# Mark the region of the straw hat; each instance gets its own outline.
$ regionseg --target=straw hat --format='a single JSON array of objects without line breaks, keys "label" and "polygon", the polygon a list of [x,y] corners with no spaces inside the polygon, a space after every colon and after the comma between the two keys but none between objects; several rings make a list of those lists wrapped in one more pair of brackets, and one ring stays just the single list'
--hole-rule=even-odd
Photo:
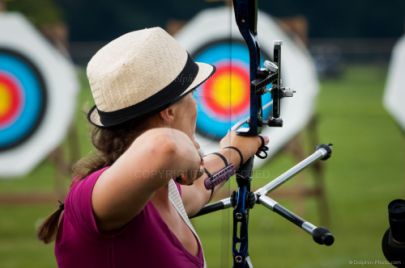
[{"label": "straw hat", "polygon": [[162,109],[175,102],[197,87],[211,76],[215,70],[214,66],[193,61],[185,49],[178,44],[176,40],[161,28],[156,27],[128,33],[112,41],[99,50],[91,59],[87,67],[87,75],[95,104],[88,114],[89,121],[96,126],[105,127],[113,126],[143,115]]}]

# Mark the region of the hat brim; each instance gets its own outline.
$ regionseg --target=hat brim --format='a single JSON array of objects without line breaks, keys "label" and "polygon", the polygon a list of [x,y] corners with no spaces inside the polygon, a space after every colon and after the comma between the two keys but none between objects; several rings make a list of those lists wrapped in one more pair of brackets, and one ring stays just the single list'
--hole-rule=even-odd
[{"label": "hat brim", "polygon": [[[177,101],[195,89],[203,83],[209,78],[212,76],[215,71],[215,66],[214,66],[210,64],[198,62],[194,62],[197,64],[198,68],[198,72],[192,83],[173,101],[173,100],[169,103],[164,103],[160,108],[164,107]],[[106,126],[101,122],[101,119],[97,109],[96,110],[96,106],[93,106],[87,115],[89,122],[96,126],[101,127],[108,127],[112,125]],[[131,119],[141,116],[146,115],[141,113],[142,114],[134,114],[134,115]]]}]

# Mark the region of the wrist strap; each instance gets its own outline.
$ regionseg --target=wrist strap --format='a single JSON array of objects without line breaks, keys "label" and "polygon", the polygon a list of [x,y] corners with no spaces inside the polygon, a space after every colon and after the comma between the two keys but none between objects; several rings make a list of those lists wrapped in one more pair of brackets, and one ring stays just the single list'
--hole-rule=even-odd
[{"label": "wrist strap", "polygon": [[229,164],[229,163],[225,156],[224,156],[218,152],[213,152],[212,154],[216,155],[221,158],[225,165],[226,168]]},{"label": "wrist strap", "polygon": [[265,141],[263,137],[259,135],[257,136],[259,137],[261,141],[261,145],[255,155],[260,158],[263,159],[265,159],[268,155],[267,151],[270,149],[265,145]]},{"label": "wrist strap", "polygon": [[224,149],[232,149],[234,150],[239,154],[240,158],[240,163],[239,167],[241,167],[243,165],[244,161],[244,160],[243,156],[241,152],[237,147],[232,146],[228,146],[223,148]]}]

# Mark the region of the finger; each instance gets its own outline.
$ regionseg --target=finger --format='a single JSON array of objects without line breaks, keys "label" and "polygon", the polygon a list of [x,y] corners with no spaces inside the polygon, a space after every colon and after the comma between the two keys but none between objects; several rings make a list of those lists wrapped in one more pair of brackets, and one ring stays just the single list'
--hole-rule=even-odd
[{"label": "finger", "polygon": [[269,137],[265,136],[261,136],[263,135],[260,136],[264,139],[264,143],[267,144],[269,143]]},{"label": "finger", "polygon": [[182,184],[183,178],[183,177],[184,176],[180,175],[176,177],[175,180],[176,182]]},{"label": "finger", "polygon": [[198,171],[196,178],[201,178],[199,177],[203,176],[204,172],[204,167],[201,165]]},{"label": "finger", "polygon": [[193,140],[194,145],[197,150],[200,150],[200,146],[199,143],[195,140]]},{"label": "finger", "polygon": [[201,159],[201,163],[203,163],[204,159],[203,161],[204,153],[201,149],[198,149],[198,153]]},{"label": "finger", "polygon": [[266,136],[258,135],[258,136],[260,140],[260,147],[262,147],[267,144],[269,143],[269,138]]},{"label": "finger", "polygon": [[188,171],[188,172],[185,173],[187,174],[183,174],[177,177],[176,178],[176,182],[180,183],[178,184],[187,185],[191,185],[193,184],[193,180],[189,178],[193,178],[193,174],[194,175],[192,171]]},{"label": "finger", "polygon": [[259,135],[258,134],[259,141],[259,145],[260,143],[259,148],[262,148],[265,144],[265,140],[263,136]]},{"label": "finger", "polygon": [[[203,176],[205,172],[204,169],[203,165],[199,165],[201,166],[197,169],[190,170],[185,174],[184,174],[179,178],[182,180],[178,181],[178,182],[185,185],[192,185],[194,182],[196,180]],[[176,180],[177,182],[177,179]]]}]

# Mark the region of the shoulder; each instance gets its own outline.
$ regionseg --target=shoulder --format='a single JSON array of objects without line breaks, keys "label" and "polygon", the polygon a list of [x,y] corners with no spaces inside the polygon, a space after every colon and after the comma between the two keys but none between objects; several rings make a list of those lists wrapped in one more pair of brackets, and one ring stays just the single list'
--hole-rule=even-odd
[{"label": "shoulder", "polygon": [[91,193],[92,189],[101,175],[110,167],[108,166],[107,166],[92,172],[88,175],[83,178],[74,178],[71,185],[68,196],[74,195],[77,191],[88,191]]},{"label": "shoulder", "polygon": [[81,227],[91,231],[94,231],[98,233],[98,230],[95,217],[94,217],[92,205],[92,195],[93,189],[97,181],[100,177],[109,167],[105,167],[96,171],[95,171],[82,179],[75,179],[73,183],[65,200],[65,206],[64,217],[68,217],[71,222],[77,227],[81,226]]}]

